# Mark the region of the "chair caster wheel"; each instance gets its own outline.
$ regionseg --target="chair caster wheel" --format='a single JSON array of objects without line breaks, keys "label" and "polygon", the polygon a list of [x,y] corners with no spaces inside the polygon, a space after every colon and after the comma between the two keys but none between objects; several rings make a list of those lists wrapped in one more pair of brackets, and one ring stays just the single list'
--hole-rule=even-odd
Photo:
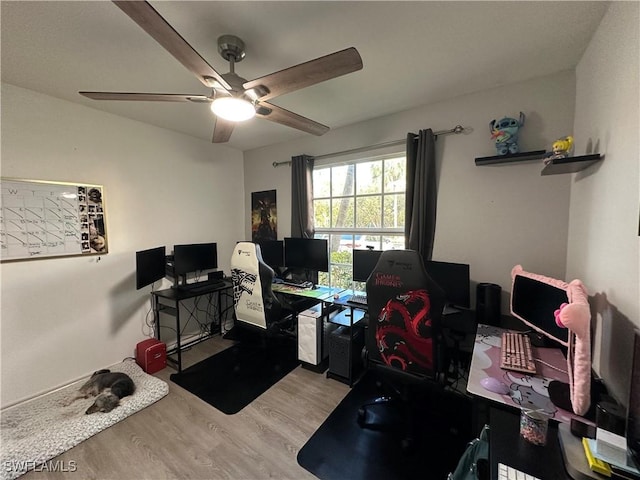
[{"label": "chair caster wheel", "polygon": [[357,422],[361,427],[365,424],[366,416],[366,410],[363,406],[358,409],[357,416]]}]

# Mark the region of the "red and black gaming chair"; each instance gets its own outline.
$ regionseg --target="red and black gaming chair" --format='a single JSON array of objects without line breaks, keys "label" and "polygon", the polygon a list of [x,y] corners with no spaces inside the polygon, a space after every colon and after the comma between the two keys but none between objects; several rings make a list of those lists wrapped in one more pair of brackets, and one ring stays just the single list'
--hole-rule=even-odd
[{"label": "red and black gaming chair", "polygon": [[381,428],[379,424],[367,422],[368,410],[395,406],[403,416],[403,447],[408,448],[413,444],[412,413],[416,406],[413,401],[433,386],[444,387],[444,380],[441,350],[442,346],[440,320],[445,302],[445,293],[426,273],[421,255],[414,250],[389,250],[382,253],[366,284],[369,320],[366,331],[364,356],[367,369],[373,371],[390,393],[361,406],[358,412],[358,422],[362,428]]}]

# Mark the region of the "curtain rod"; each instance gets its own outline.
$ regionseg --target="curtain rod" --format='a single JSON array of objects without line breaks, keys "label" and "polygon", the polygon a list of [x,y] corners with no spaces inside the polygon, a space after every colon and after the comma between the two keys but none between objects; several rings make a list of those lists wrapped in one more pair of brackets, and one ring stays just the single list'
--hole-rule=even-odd
[{"label": "curtain rod", "polygon": [[[313,157],[316,159],[321,159],[344,155],[353,153],[357,153],[384,147],[399,145],[405,143],[407,139],[403,139],[399,140],[396,140],[369,146],[361,147],[343,151],[320,155]],[[459,134],[464,132],[465,128],[460,125],[457,125],[453,128],[448,130],[438,131],[433,133],[435,136],[451,134]],[[272,165],[274,168],[282,165],[290,165],[292,161],[283,161],[281,162],[273,162]]]}]

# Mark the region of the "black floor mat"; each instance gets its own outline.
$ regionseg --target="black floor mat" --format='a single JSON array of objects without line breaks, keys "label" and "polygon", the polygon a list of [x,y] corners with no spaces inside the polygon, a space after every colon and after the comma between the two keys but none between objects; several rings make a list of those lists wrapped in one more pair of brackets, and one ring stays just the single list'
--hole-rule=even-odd
[{"label": "black floor mat", "polygon": [[290,372],[298,365],[296,342],[289,338],[281,338],[269,339],[266,343],[258,339],[250,339],[245,336],[239,343],[184,370],[170,376],[171,381],[179,385],[226,414],[235,414],[267,390]]},{"label": "black floor mat", "polygon": [[[373,376],[368,373],[348,394],[298,453],[298,464],[322,480],[355,479],[377,480],[407,479],[444,480],[455,467],[467,444],[472,438],[471,430],[472,416],[471,401],[461,395],[439,391],[430,394],[427,401],[421,405],[413,421],[418,433],[412,451],[402,450],[402,436],[400,431],[363,429],[357,424],[357,414],[359,406],[380,394]],[[382,425],[395,419],[387,417],[394,410],[381,405],[369,410],[367,421],[372,420]]]}]

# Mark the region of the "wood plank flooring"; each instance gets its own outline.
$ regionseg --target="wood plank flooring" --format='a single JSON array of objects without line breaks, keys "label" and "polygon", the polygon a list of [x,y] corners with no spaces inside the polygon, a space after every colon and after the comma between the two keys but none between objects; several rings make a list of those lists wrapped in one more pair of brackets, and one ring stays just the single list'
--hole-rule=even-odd
[{"label": "wood plank flooring", "polygon": [[[317,373],[298,367],[250,405],[236,415],[225,415],[169,380],[169,375],[176,370],[168,367],[155,375],[169,383],[169,394],[161,400],[92,437],[53,460],[53,466],[64,472],[32,471],[22,476],[20,480],[73,479],[234,479],[313,479],[317,478],[297,464],[296,457],[299,450],[348,392],[348,386]],[[215,337],[193,347],[183,354],[183,368],[187,367],[229,346],[232,342]]]}]

